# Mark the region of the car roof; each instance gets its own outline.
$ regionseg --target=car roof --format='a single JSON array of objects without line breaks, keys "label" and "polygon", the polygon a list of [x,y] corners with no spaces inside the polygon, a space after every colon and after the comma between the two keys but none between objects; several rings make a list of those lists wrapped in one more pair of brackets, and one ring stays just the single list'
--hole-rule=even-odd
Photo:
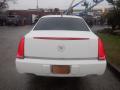
[{"label": "car roof", "polygon": [[84,19],[82,17],[70,15],[45,15],[47,16],[43,16],[42,18],[55,17],[60,17],[71,18],[75,18]]}]

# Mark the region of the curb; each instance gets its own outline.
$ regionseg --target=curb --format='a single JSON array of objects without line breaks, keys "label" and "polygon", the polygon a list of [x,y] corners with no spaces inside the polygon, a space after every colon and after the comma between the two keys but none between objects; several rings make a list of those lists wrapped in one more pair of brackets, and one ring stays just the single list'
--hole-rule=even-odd
[{"label": "curb", "polygon": [[120,79],[120,69],[108,61],[107,60],[107,65],[110,70]]}]

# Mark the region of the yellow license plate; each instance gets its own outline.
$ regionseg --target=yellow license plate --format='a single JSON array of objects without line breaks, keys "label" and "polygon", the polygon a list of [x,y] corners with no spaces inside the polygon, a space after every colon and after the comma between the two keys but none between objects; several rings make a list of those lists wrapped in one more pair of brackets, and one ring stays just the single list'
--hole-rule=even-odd
[{"label": "yellow license plate", "polygon": [[51,68],[51,72],[54,74],[69,74],[70,72],[70,66],[68,65],[52,65]]}]

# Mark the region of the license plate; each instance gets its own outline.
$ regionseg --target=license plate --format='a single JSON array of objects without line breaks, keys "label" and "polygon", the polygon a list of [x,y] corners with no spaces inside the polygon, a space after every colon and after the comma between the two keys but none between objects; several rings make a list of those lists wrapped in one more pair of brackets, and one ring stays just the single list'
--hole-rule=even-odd
[{"label": "license plate", "polygon": [[52,65],[51,68],[51,72],[54,74],[69,74],[70,72],[70,66],[68,65]]}]

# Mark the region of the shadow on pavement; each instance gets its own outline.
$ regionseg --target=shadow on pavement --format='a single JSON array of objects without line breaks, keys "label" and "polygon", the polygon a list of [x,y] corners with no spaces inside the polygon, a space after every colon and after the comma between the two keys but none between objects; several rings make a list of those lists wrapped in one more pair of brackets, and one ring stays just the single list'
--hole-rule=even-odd
[{"label": "shadow on pavement", "polygon": [[83,82],[82,78],[62,78],[48,77],[42,77],[35,76],[31,77],[31,81],[30,79],[28,86],[29,84],[28,89],[29,90],[84,90],[82,89],[86,86],[83,86],[87,84],[83,84]]}]

